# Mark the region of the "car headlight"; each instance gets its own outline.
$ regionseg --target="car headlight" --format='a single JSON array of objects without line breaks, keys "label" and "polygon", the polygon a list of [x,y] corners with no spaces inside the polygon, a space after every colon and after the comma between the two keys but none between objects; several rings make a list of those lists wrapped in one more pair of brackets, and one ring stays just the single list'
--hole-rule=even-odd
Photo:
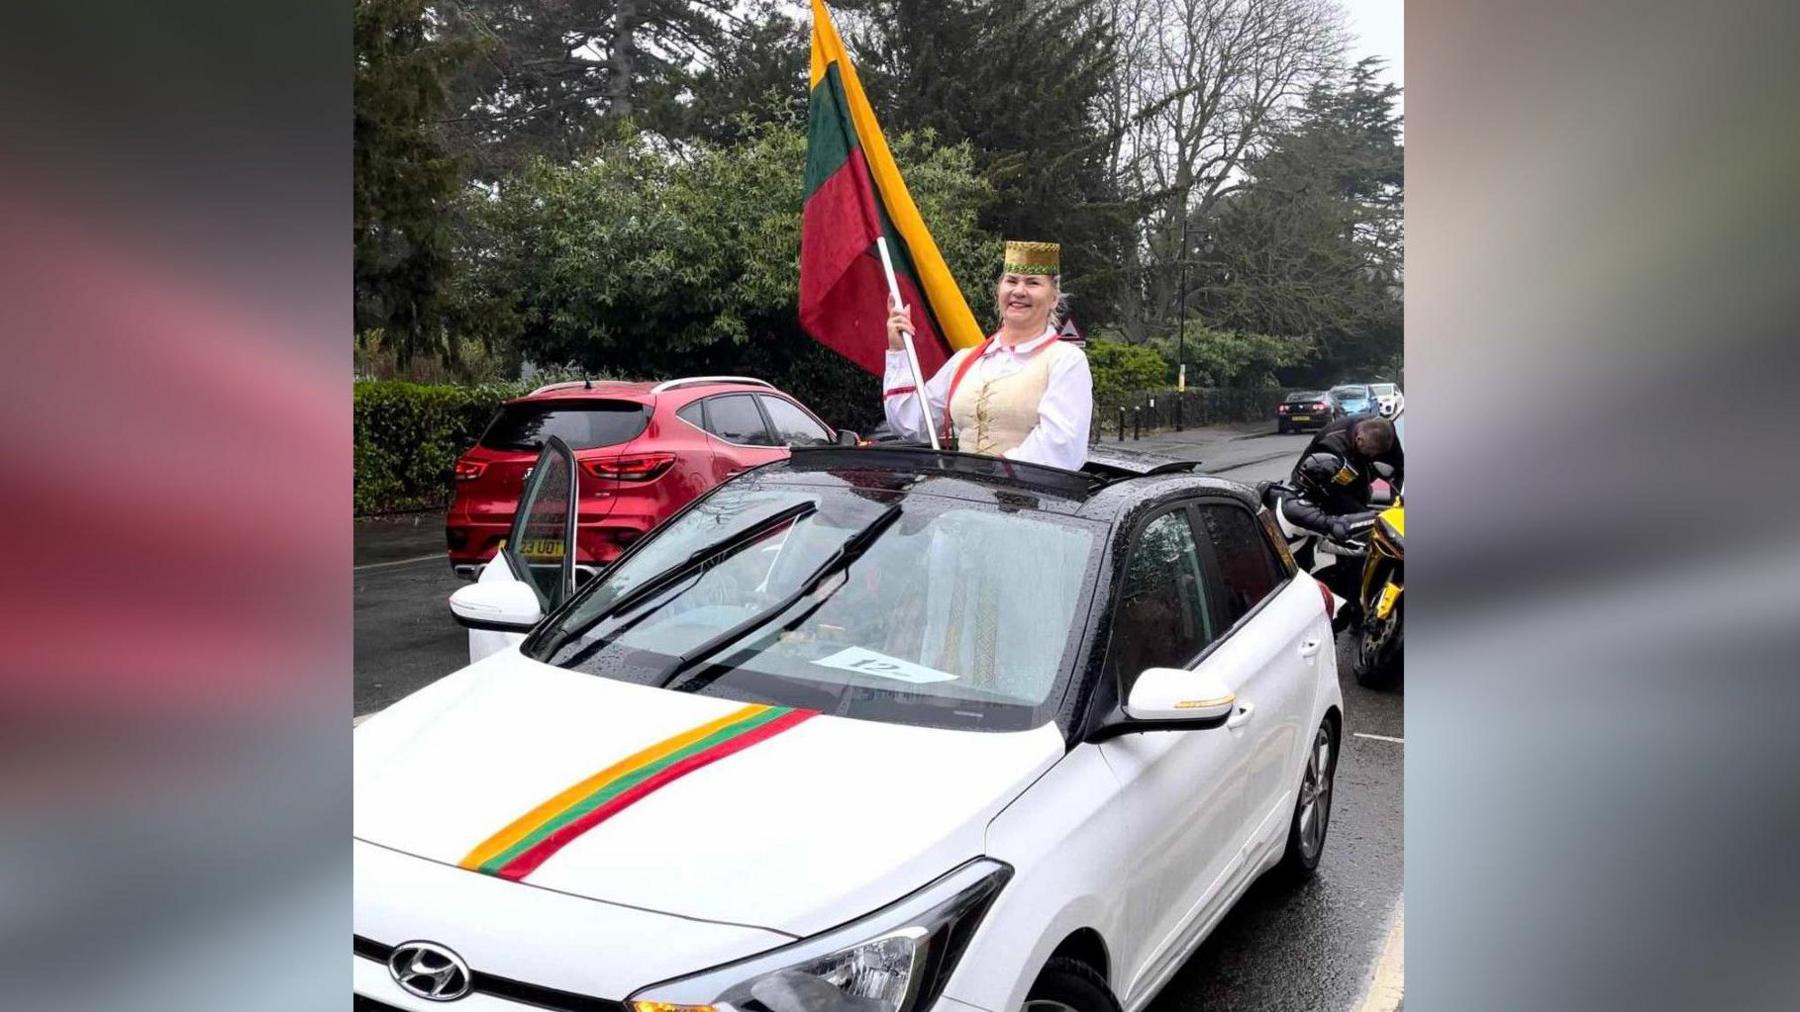
[{"label": "car headlight", "polygon": [[640,990],[626,1002],[631,1012],[908,1012],[926,1007],[937,998],[986,909],[1013,872],[1009,865],[980,858],[958,868],[912,894],[868,916],[829,931],[753,957]]}]

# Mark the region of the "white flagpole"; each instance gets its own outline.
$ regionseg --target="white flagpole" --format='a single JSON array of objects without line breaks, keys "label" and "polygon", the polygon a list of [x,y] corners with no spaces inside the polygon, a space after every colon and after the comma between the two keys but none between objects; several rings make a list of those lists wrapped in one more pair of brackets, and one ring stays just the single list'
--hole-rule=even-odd
[{"label": "white flagpole", "polygon": [[[931,447],[934,451],[941,449],[931,414],[924,381],[910,330],[902,330],[901,334],[908,363],[914,382],[914,389]],[[878,237],[877,243],[890,297],[890,307],[897,310],[903,304],[885,238]]]}]

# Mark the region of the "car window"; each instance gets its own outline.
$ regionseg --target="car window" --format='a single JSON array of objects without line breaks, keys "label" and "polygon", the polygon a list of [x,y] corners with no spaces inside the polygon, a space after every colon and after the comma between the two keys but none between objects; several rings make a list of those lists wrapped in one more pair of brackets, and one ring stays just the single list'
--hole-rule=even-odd
[{"label": "car window", "polygon": [[1334,388],[1331,392],[1335,397],[1346,398],[1359,399],[1368,397],[1367,389],[1359,386],[1357,387],[1348,387]]},{"label": "car window", "polygon": [[706,403],[707,428],[714,434],[729,442],[742,445],[765,446],[776,445],[770,436],[763,418],[757,408],[753,397],[749,393],[711,398]]},{"label": "car window", "polygon": [[782,398],[766,395],[759,395],[781,443],[788,446],[804,446],[829,445],[832,439],[824,428],[792,403]]},{"label": "car window", "polygon": [[1207,534],[1213,545],[1220,572],[1219,599],[1224,606],[1226,623],[1234,623],[1277,588],[1282,579],[1283,569],[1257,522],[1249,511],[1240,507],[1223,504],[1209,504],[1201,507],[1200,512]]},{"label": "car window", "polygon": [[1395,391],[1395,385],[1391,384],[1378,384],[1370,386],[1371,391],[1377,395],[1392,395]]},{"label": "car window", "polygon": [[[756,488],[754,483],[731,483],[660,528],[642,548],[610,570],[547,633],[538,660],[616,680],[660,685],[671,662],[758,615],[796,590],[850,538],[899,502],[902,510],[847,569],[746,637],[669,685],[673,690],[815,709],[858,719],[985,730],[1016,730],[1040,725],[1061,699],[1098,532],[1086,522],[923,495],[894,501],[849,489]],[[813,501],[816,510],[776,526],[615,616],[607,608],[660,571],[790,506]]]},{"label": "car window", "polygon": [[677,416],[697,428],[705,429],[703,403],[698,400],[685,406],[677,411]]},{"label": "car window", "polygon": [[1119,682],[1121,697],[1127,696],[1139,673],[1150,667],[1187,667],[1211,641],[1214,633],[1197,547],[1187,510],[1183,507],[1155,519],[1142,531],[1128,558],[1114,622],[1109,665]]},{"label": "car window", "polygon": [[622,444],[641,434],[647,426],[650,412],[647,406],[629,401],[587,400],[560,399],[516,402],[504,405],[478,440],[482,447],[505,450],[539,450],[550,436],[560,437],[573,451]]},{"label": "car window", "polygon": [[571,588],[571,569],[567,555],[568,522],[574,462],[567,448],[551,442],[536,461],[505,549],[511,559],[514,572],[530,583],[536,591],[546,612],[561,604]]}]

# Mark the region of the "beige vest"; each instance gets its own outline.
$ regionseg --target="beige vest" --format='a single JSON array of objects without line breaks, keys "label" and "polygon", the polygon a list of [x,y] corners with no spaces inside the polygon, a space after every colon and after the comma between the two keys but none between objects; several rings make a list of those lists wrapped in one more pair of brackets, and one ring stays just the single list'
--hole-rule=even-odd
[{"label": "beige vest", "polygon": [[[1038,424],[1040,401],[1047,387],[1052,364],[1062,355],[1080,353],[1060,340],[1054,340],[1032,354],[1019,371],[999,379],[983,380],[981,363],[971,366],[949,404],[950,415],[958,438],[958,448],[963,451],[997,456],[1018,447]],[[947,365],[952,375],[961,362],[955,356]],[[958,355],[975,354],[974,349]]]}]

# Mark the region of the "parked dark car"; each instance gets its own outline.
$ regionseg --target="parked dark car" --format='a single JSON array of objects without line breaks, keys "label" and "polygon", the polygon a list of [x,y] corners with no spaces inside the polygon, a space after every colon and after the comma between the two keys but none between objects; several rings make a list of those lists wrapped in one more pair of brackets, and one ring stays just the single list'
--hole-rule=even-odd
[{"label": "parked dark car", "polygon": [[1332,394],[1326,391],[1296,391],[1288,395],[1277,407],[1278,432],[1284,434],[1311,428],[1322,428],[1344,413]]}]

